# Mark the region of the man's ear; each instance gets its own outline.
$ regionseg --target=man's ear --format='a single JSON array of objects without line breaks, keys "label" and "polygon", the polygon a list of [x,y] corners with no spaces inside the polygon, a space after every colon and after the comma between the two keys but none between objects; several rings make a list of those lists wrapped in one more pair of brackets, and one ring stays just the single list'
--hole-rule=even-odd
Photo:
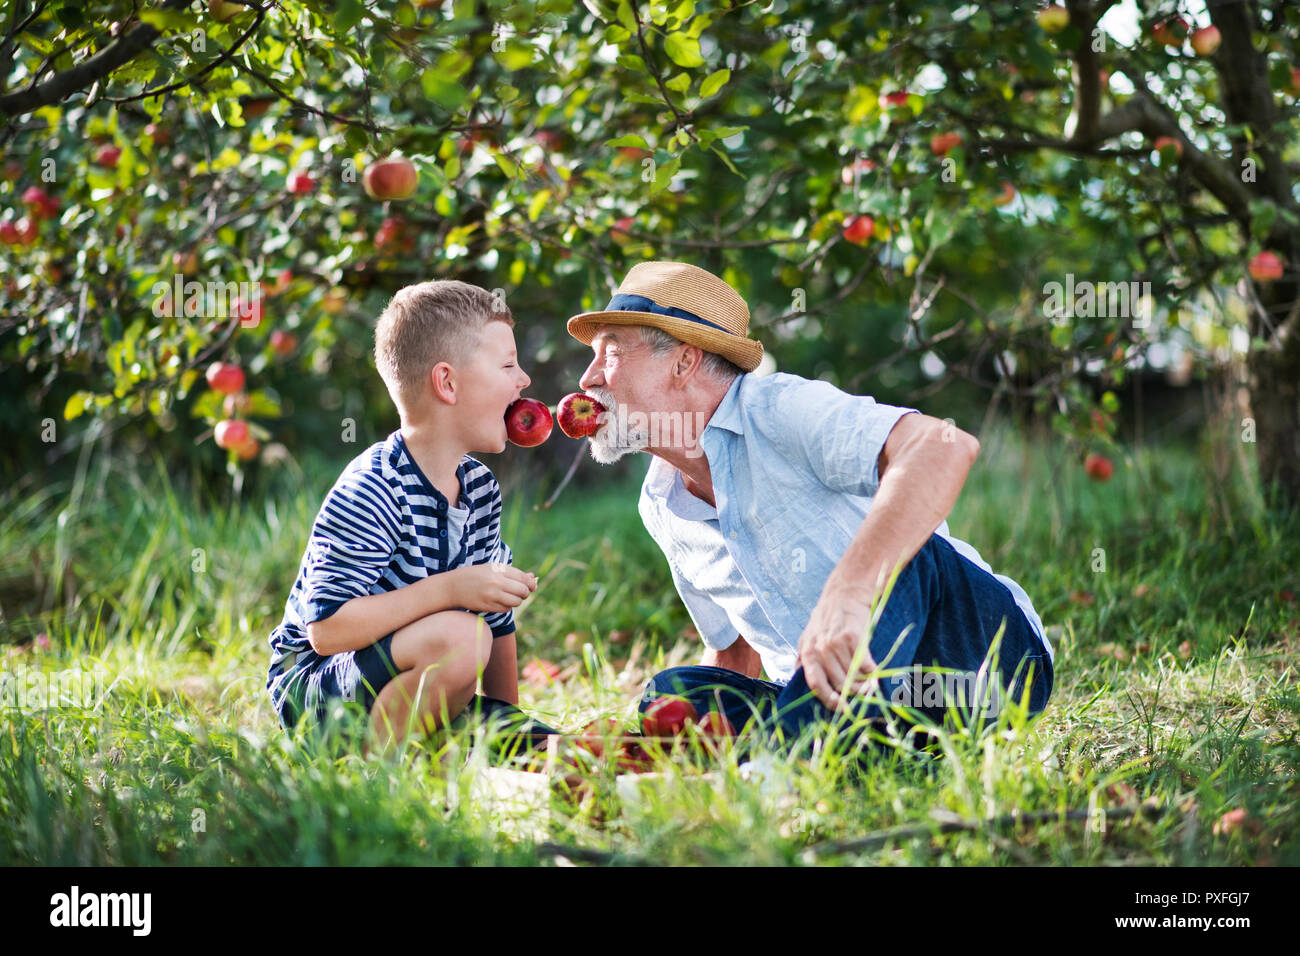
[{"label": "man's ear", "polygon": [[675,379],[682,382],[688,380],[701,364],[704,351],[695,345],[684,344],[675,358],[672,370]]},{"label": "man's ear", "polygon": [[446,362],[438,362],[430,372],[434,396],[448,405],[456,405],[458,383],[455,369]]}]

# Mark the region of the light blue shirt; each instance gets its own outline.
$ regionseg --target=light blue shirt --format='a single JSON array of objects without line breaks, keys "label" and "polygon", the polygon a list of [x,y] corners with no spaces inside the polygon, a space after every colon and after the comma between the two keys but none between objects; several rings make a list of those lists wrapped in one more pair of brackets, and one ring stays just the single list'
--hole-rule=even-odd
[{"label": "light blue shirt", "polygon": [[[700,445],[709,462],[716,508],[685,490],[679,470],[653,456],[638,500],[642,521],[667,558],[675,586],[705,644],[716,651],[728,648],[740,633],[759,654],[769,679],[785,684],[797,669],[797,644],[825,584],[866,517],[879,486],[878,461],[890,431],[902,416],[918,410],[882,404],[867,396],[852,396],[825,382],[777,372],[768,376],[738,375],[700,435]],[[1055,660],[1040,620],[1025,592],[1008,576],[993,574],[1006,587]],[[949,535],[946,519],[934,531],[983,570],[994,573],[972,546]]]}]

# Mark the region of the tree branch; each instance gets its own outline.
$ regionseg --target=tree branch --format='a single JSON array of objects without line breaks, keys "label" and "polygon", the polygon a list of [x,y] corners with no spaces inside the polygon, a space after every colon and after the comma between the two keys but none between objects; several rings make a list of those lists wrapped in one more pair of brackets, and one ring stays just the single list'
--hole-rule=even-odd
[{"label": "tree branch", "polygon": [[[119,67],[151,47],[160,34],[157,29],[147,23],[137,23],[104,49],[74,67],[56,74],[46,81],[32,88],[0,96],[0,116],[16,117],[58,102],[106,77]],[[189,5],[188,0],[165,0],[164,9],[179,9]]]},{"label": "tree branch", "polygon": [[268,8],[258,8],[256,17],[253,22],[229,49],[223,49],[219,56],[194,74],[163,86],[150,89],[127,97],[104,97],[105,101],[119,104],[126,103],[157,96],[191,85],[230,59],[248,40],[259,28]]}]

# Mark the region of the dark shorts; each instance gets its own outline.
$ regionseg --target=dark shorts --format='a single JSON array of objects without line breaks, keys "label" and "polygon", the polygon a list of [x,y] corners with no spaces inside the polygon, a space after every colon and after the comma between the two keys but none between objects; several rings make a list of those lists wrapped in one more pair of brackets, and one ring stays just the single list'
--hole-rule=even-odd
[{"label": "dark shorts", "polygon": [[308,712],[319,722],[324,722],[337,705],[357,704],[368,714],[382,688],[397,675],[398,671],[392,660],[391,645],[393,634],[389,633],[366,648],[322,657],[316,656],[307,663],[288,672],[281,684],[278,699],[274,702],[283,728],[290,729]]}]

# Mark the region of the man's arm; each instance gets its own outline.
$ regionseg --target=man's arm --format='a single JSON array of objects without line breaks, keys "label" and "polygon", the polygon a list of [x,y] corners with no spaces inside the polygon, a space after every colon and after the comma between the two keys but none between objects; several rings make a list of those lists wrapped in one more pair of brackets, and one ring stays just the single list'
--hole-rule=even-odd
[{"label": "man's arm", "polygon": [[515,633],[512,632],[493,639],[491,654],[482,676],[482,691],[484,695],[518,705],[519,699],[518,690],[517,650]]},{"label": "man's arm", "polygon": [[720,651],[706,648],[700,664],[704,666],[719,667],[737,672],[754,679],[758,678],[763,670],[760,655],[738,634],[736,639],[729,647]]},{"label": "man's arm", "polygon": [[[811,689],[828,707],[839,707],[841,690],[845,685],[860,641],[870,620],[870,604],[882,591],[895,568],[911,560],[951,511],[979,451],[979,440],[941,420],[918,414],[908,414],[896,421],[877,462],[881,481],[868,515],[826,583],[799,642],[799,658]],[[862,662],[847,690],[858,693],[865,689],[867,672],[875,666],[864,646]]]}]

